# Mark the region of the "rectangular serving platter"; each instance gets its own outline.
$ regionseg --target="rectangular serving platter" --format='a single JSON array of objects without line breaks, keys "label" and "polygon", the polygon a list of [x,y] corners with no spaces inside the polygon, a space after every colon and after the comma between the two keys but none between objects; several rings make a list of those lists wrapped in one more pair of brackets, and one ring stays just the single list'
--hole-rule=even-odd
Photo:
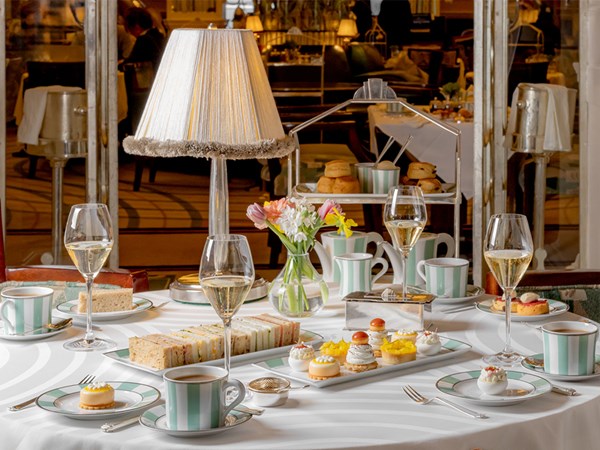
[{"label": "rectangular serving platter", "polygon": [[460,341],[440,336],[442,343],[442,350],[437,355],[431,356],[425,356],[417,355],[416,360],[394,365],[383,365],[381,358],[376,358],[380,366],[375,369],[359,373],[352,372],[342,367],[341,372],[339,376],[323,380],[313,380],[309,378],[307,372],[303,372],[293,371],[289,365],[287,354],[282,354],[278,357],[253,364],[254,366],[268,371],[278,375],[320,388],[347,382],[359,380],[383,374],[399,371],[453,358],[465,353],[471,349],[470,345]]},{"label": "rectangular serving platter", "polygon": [[[320,193],[316,191],[316,183],[303,183],[294,187],[293,191],[294,195],[304,198],[312,202],[321,203],[329,199],[337,201],[339,203],[375,203],[384,204],[387,198],[387,194],[362,193],[332,194]],[[455,195],[455,184],[442,184],[443,188],[445,192],[429,194],[424,194],[426,203],[449,203]]]},{"label": "rectangular serving platter", "polygon": [[[103,353],[104,356],[126,366],[134,368],[158,376],[162,376],[166,371],[172,369],[155,369],[151,367],[141,365],[131,361],[129,357],[129,347],[110,351]],[[280,347],[240,355],[232,356],[231,361],[231,365],[239,365],[246,364],[251,362],[258,361],[281,354],[283,352],[288,352],[292,345]],[[305,330],[300,330],[300,341],[310,344],[314,346],[319,345],[322,341],[322,336],[313,332]],[[185,367],[219,366],[223,366],[223,358],[214,360],[186,365]]]}]

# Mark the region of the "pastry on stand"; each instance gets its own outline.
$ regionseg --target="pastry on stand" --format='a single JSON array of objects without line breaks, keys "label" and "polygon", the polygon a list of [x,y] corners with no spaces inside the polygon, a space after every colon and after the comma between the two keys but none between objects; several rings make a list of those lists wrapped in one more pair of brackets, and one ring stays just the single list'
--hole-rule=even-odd
[{"label": "pastry on stand", "polygon": [[369,338],[368,342],[372,347],[374,353],[376,357],[381,357],[381,353],[380,348],[388,334],[385,328],[386,324],[384,319],[378,318],[374,318],[370,323],[368,332]]}]

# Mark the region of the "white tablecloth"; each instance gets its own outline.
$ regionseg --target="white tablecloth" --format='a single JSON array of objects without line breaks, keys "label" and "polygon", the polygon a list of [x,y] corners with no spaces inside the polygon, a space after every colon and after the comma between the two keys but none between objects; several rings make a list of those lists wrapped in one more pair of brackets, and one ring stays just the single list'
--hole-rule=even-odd
[{"label": "white tablecloth", "polygon": [[[388,113],[378,105],[373,105],[368,108],[371,148],[372,153],[377,154],[376,129],[404,144],[411,134],[414,138],[407,149],[417,160],[429,162],[436,165],[438,175],[447,183],[455,183],[455,160],[456,138],[452,135],[438,127],[412,116]],[[468,200],[474,196],[474,152],[473,148],[474,126],[472,122],[464,122],[458,123],[452,122],[451,125],[461,130],[461,191]],[[389,152],[383,159],[393,160],[396,155]],[[402,168],[405,174],[407,168]]]},{"label": "white tablecloth", "polygon": [[[273,408],[228,432],[203,438],[182,439],[149,430],[138,425],[110,434],[101,432],[99,427],[104,421],[77,421],[33,407],[19,412],[7,412],[7,407],[42,391],[78,382],[85,374],[92,373],[100,380],[141,382],[163,389],[162,379],[150,374],[123,366],[96,353],[73,353],[61,348],[64,341],[83,334],[83,329],[74,327],[62,334],[47,340],[22,343],[0,341],[0,449],[55,449],[68,450],[95,449],[193,449],[217,447],[221,449],[302,449],[335,448],[444,449],[555,449],[598,448],[600,441],[600,380],[561,384],[576,388],[582,395],[570,398],[553,393],[513,406],[491,407],[464,404],[491,417],[486,420],[471,419],[442,405],[433,404],[421,406],[410,401],[401,389],[403,385],[410,384],[426,396],[436,395],[435,383],[441,376],[482,367],[480,356],[501,349],[504,335],[504,322],[474,310],[444,316],[434,304],[434,313],[426,315],[426,323],[433,321],[441,334],[471,343],[474,350],[457,359],[321,389],[313,388],[291,392],[289,401],[282,407]],[[101,331],[125,347],[129,336],[166,331],[187,325],[219,321],[210,306],[185,305],[172,302],[157,311],[141,313],[138,317],[110,323],[100,321]],[[333,299],[319,317],[302,320],[303,328],[328,336],[341,331],[344,323],[343,303]],[[542,344],[539,331],[516,322],[513,326],[514,345],[517,350],[526,354],[541,352]],[[246,382],[266,374],[250,364],[233,368],[232,376]],[[272,311],[266,300],[243,305],[239,315],[247,315]],[[166,291],[146,294],[152,300],[165,301]]]}]

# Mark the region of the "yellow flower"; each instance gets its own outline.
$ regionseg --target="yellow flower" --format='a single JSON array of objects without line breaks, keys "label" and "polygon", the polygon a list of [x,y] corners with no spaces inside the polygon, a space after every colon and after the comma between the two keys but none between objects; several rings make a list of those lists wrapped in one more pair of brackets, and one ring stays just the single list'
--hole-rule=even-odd
[{"label": "yellow flower", "polygon": [[344,233],[347,239],[352,235],[352,231],[350,228],[358,224],[352,219],[346,219],[344,215],[339,212],[336,208],[331,209],[333,212],[328,214],[325,218],[325,223],[330,226],[334,225],[338,227],[338,234]]}]

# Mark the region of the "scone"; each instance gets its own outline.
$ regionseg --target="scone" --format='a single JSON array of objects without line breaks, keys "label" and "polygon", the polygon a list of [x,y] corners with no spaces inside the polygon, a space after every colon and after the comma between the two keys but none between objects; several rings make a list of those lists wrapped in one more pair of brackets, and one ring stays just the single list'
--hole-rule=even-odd
[{"label": "scone", "polygon": [[349,162],[342,160],[333,160],[325,163],[325,170],[324,175],[327,177],[335,178],[349,176],[351,175],[351,168]]},{"label": "scone", "polygon": [[538,294],[533,293],[525,293],[521,295],[520,300],[517,304],[517,314],[525,316],[530,316],[544,314],[549,314],[549,306],[547,300],[541,299]]},{"label": "scone", "polygon": [[336,177],[333,186],[333,194],[360,193],[360,185],[359,181],[355,177],[349,176]]},{"label": "scone", "polygon": [[442,185],[438,179],[434,178],[428,178],[424,179],[419,179],[416,185],[421,188],[422,192],[426,194],[439,193],[443,192]]},{"label": "scone", "polygon": [[362,331],[358,331],[352,335],[352,343],[350,346],[346,359],[345,367],[350,371],[359,373],[377,368],[378,366],[372,347],[368,343],[369,338],[368,334]]},{"label": "scone", "polygon": [[96,382],[86,385],[80,392],[80,407],[83,409],[93,410],[106,409],[114,407],[115,403],[114,399],[115,395],[114,388],[106,383],[100,382]]},{"label": "scone", "polygon": [[[505,301],[503,297],[496,297],[492,302],[490,309],[497,312],[504,312],[505,310]],[[512,298],[511,301],[511,312],[513,313],[517,313],[518,304],[520,303],[520,300],[516,298]]]},{"label": "scone", "polygon": [[340,373],[340,365],[338,361],[332,356],[322,355],[310,361],[308,371],[308,375],[310,379],[317,380],[323,380],[338,376]]},{"label": "scone", "polygon": [[321,355],[325,355],[334,357],[341,365],[346,362],[346,358],[350,344],[343,339],[338,342],[330,341],[324,342],[320,349]]},{"label": "scone", "polygon": [[411,179],[407,176],[409,175],[403,175],[400,180],[400,183],[403,185],[415,186],[418,184],[418,180]]},{"label": "scone", "polygon": [[317,184],[317,192],[322,193],[333,193],[333,188],[335,180],[336,179],[329,177],[325,176],[321,176],[318,181]]},{"label": "scone", "polygon": [[430,163],[426,162],[413,162],[409,164],[407,175],[409,179],[414,179],[418,180],[436,177],[436,166]]},{"label": "scone", "polygon": [[386,364],[394,365],[414,360],[416,359],[417,348],[413,341],[402,339],[390,342],[386,339],[381,347],[382,357],[383,362]]}]

